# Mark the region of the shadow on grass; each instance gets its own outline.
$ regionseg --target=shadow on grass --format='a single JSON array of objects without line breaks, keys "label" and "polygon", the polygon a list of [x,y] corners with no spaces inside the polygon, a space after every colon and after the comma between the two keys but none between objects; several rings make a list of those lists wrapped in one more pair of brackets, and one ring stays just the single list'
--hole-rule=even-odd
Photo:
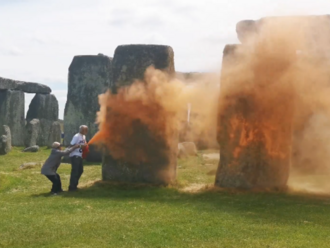
[{"label": "shadow on grass", "polygon": [[[117,201],[123,204],[133,201],[141,203],[150,202],[161,206],[183,207],[196,212],[197,215],[205,213],[215,213],[219,212],[227,214],[235,214],[247,219],[253,219],[259,221],[261,225],[265,222],[275,224],[277,223],[290,225],[300,223],[316,223],[325,227],[330,227],[330,215],[327,213],[330,205],[330,196],[320,195],[292,194],[288,192],[248,192],[218,189],[211,187],[205,189],[197,193],[182,192],[177,187],[157,187],[146,185],[138,185],[107,183],[100,181],[98,181],[88,187],[82,188],[76,192],[65,192],[61,193],[60,197],[67,198],[77,198],[107,202]],[[34,197],[47,196],[45,193],[38,195],[34,195]]]}]

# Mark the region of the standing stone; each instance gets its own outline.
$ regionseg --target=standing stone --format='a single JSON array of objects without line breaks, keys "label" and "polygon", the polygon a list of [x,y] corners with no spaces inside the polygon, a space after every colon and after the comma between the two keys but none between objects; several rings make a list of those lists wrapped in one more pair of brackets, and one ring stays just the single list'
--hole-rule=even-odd
[{"label": "standing stone", "polygon": [[25,120],[24,115],[25,113],[24,108],[25,104],[24,99],[24,91],[8,90],[0,90],[0,126],[6,125],[10,127],[12,138],[11,136],[13,146],[24,146],[24,130]]},{"label": "standing stone", "polygon": [[[130,136],[124,138],[132,141],[131,150],[142,149],[147,157],[144,162],[138,161],[134,163],[130,162],[130,158],[125,158],[118,160],[114,159],[111,155],[111,151],[104,157],[102,167],[102,174],[103,180],[122,182],[138,183],[167,184],[174,180],[176,176],[177,145],[178,139],[177,133],[173,133],[173,137],[170,140],[171,144],[167,144],[165,134],[153,134],[146,125],[139,120],[132,120],[132,133],[126,135]],[[167,73],[171,76],[175,75],[174,62],[174,54],[172,48],[168,46],[146,45],[127,45],[117,47],[113,61],[113,78],[110,86],[113,93],[116,93],[118,88],[132,84],[135,79],[143,80],[146,69],[152,65],[157,69],[161,70]]]},{"label": "standing stone", "polygon": [[[105,93],[110,83],[111,75],[111,64],[112,58],[102,55],[92,55],[88,56],[75,56],[69,68],[69,72],[68,93],[64,116],[64,144],[68,146],[72,138],[79,130],[79,125],[87,125],[89,129],[86,139],[89,140],[93,137],[98,130],[98,125],[95,124],[96,120],[96,114],[100,108],[98,100],[98,95]],[[94,149],[92,149],[89,154],[89,158],[95,160],[94,163],[102,160],[101,154]]]},{"label": "standing stone", "polygon": [[[26,118],[28,122],[34,119],[39,119],[40,127],[37,140],[37,144],[40,146],[49,146],[49,135],[52,129],[53,122],[58,121],[58,110],[59,112],[58,102],[55,96],[51,94],[36,94],[30,103]],[[57,141],[60,142],[60,139]]]},{"label": "standing stone", "polygon": [[[250,189],[253,188],[268,188],[277,189],[286,187],[287,180],[289,175],[291,148],[293,106],[289,104],[285,105],[292,97],[284,92],[277,95],[273,94],[268,94],[269,89],[266,87],[263,89],[266,96],[271,96],[267,100],[267,104],[260,104],[254,90],[248,91],[238,91],[235,93],[226,90],[221,92],[219,103],[218,128],[218,140],[220,147],[220,160],[216,176],[215,185],[221,187]],[[224,51],[224,57],[221,82],[222,90],[235,82],[235,77],[239,72],[231,70],[233,66],[243,59],[237,51],[238,46],[227,46]]]},{"label": "standing stone", "polygon": [[34,146],[37,145],[38,137],[38,136],[40,132],[40,121],[37,119],[33,119],[26,124],[25,131],[25,146],[28,147]]},{"label": "standing stone", "polygon": [[61,140],[61,126],[59,122],[58,121],[54,121],[56,122],[53,122],[51,128],[48,139],[48,147],[51,147],[53,143],[54,142],[58,142],[62,143],[60,142]]},{"label": "standing stone", "polygon": [[113,91],[117,89],[116,88],[132,84],[133,80],[137,79],[142,80],[144,79],[144,75],[146,68],[152,65],[157,69],[161,70],[165,72],[170,75],[174,76],[175,72],[174,65],[174,54],[172,48],[168,46],[154,45],[123,45],[117,47],[115,51],[115,55],[113,60],[112,67],[113,75],[110,87]]},{"label": "standing stone", "polygon": [[2,129],[0,133],[1,134],[0,141],[0,155],[4,155],[10,152],[12,148],[11,143],[11,135],[10,128],[8,126],[4,125],[2,127],[3,131]]}]

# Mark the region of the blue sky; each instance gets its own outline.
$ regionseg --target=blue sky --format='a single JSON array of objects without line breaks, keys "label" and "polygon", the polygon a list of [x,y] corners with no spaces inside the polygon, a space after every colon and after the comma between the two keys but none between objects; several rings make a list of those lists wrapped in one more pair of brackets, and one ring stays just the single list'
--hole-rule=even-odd
[{"label": "blue sky", "polygon": [[[330,1],[326,0],[301,1],[293,0],[209,0],[202,1],[184,0],[68,0],[0,0],[0,14],[1,18],[0,27],[0,76],[20,80],[37,82],[49,85],[58,99],[60,107],[60,118],[63,117],[64,106],[66,101],[68,68],[74,55],[96,54],[102,53],[112,57],[116,46],[123,44],[165,44],[173,47],[175,54],[175,64],[177,71],[210,71],[219,70],[221,66],[222,50],[225,44],[238,42],[235,31],[235,24],[239,21],[245,19],[256,19],[270,15],[325,14],[330,10]],[[26,107],[34,95],[27,95],[26,94]]]}]

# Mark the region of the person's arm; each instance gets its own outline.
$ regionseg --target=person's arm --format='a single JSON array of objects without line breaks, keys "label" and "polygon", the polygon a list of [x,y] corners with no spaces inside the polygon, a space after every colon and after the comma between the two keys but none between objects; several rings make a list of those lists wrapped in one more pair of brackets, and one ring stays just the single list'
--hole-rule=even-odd
[{"label": "person's arm", "polygon": [[71,147],[69,147],[71,148],[63,151],[58,150],[57,152],[61,157],[64,156],[68,155],[69,154],[76,149],[79,148],[79,147],[78,143],[77,145],[75,145]]}]

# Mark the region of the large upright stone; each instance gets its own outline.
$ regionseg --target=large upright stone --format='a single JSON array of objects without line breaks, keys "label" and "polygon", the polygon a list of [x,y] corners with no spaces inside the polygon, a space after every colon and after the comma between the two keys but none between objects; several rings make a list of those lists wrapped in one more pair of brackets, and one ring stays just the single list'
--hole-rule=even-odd
[{"label": "large upright stone", "polygon": [[0,77],[0,90],[8,90],[6,89],[14,90],[20,90],[27,93],[36,93],[47,94],[51,93],[51,91],[50,87],[47,86],[42,84],[30,82],[26,82],[9,79]]},{"label": "large upright stone", "polygon": [[56,122],[53,122],[49,133],[48,140],[48,147],[51,147],[54,141],[55,142],[60,142],[61,140],[61,135],[62,131],[61,130],[61,126],[59,122],[58,121],[54,121]]},{"label": "large upright stone", "polygon": [[[240,73],[243,73],[238,66],[244,60],[243,56],[239,53],[239,46],[225,46],[221,80],[221,93],[219,101],[218,128],[218,140],[220,147],[220,160],[216,176],[215,185],[221,187],[250,189],[253,188],[269,188],[276,189],[286,187],[289,174],[291,149],[293,106],[288,99],[292,99],[289,91],[283,92],[277,92],[280,94],[269,94],[270,87],[261,87],[257,86],[244,91],[237,90],[237,91],[227,89],[236,83],[241,83]],[[267,101],[258,102],[268,96]],[[254,79],[257,80],[261,75],[255,75]]]},{"label": "large upright stone", "polygon": [[[178,137],[177,133],[174,132],[168,143],[164,133],[152,133],[148,126],[138,119],[132,121],[130,130],[123,139],[131,143],[127,145],[130,147],[126,157],[118,160],[111,155],[111,151],[104,157],[102,167],[102,176],[103,180],[119,182],[141,183],[162,184],[167,184],[174,180],[176,176],[176,165]],[[172,48],[168,46],[146,45],[127,45],[117,47],[113,61],[113,78],[111,82],[111,88],[113,93],[117,92],[118,88],[125,86],[131,85],[135,79],[143,80],[145,71],[148,67],[153,65],[157,69],[161,70],[173,77],[175,73],[174,64],[174,54]],[[135,156],[138,149],[142,150],[145,155],[144,161],[138,161],[132,162],[132,158],[129,153],[132,152],[132,156]],[[111,115],[111,109],[108,113]]]},{"label": "large upright stone", "polygon": [[27,122],[25,129],[25,138],[24,145],[27,147],[29,147],[37,145],[38,137],[38,136],[40,132],[40,121],[37,119],[32,119],[31,121]]},{"label": "large upright stone", "polygon": [[135,79],[143,80],[145,69],[152,65],[157,69],[159,69],[171,75],[175,73],[174,64],[174,54],[172,48],[168,46],[154,45],[123,45],[116,48],[112,66],[113,75],[112,80],[110,85],[113,91],[116,87],[121,87],[126,85],[130,85]]},{"label": "large upright stone", "polygon": [[0,126],[6,125],[10,128],[12,136],[12,146],[24,146],[24,128],[25,122],[24,113],[25,115],[24,106],[24,92],[15,90],[0,90]]},{"label": "large upright stone", "polygon": [[2,131],[0,128],[0,155],[4,155],[10,152],[12,148],[11,143],[11,135],[10,128],[8,126],[4,125],[2,127]]},{"label": "large upright stone", "polygon": [[[75,56],[69,68],[69,76],[67,100],[65,108],[64,121],[64,144],[68,145],[73,137],[79,130],[79,125],[87,125],[89,128],[89,132],[86,137],[88,141],[98,130],[98,126],[95,124],[96,120],[96,114],[99,110],[98,96],[106,91],[110,83],[111,71],[111,58],[103,55],[90,55],[88,56]],[[100,160],[102,156],[98,155],[98,160]]]},{"label": "large upright stone", "polygon": [[296,30],[304,30],[304,32],[310,33],[303,38],[310,39],[309,43],[317,48],[321,54],[328,50],[328,37],[330,30],[330,15],[307,15],[305,16],[279,16],[265,17],[258,20],[244,20],[237,23],[236,28],[237,35],[239,40],[244,44],[254,40],[255,36],[265,31],[277,33],[279,29],[285,30],[287,28],[287,24],[296,26]]},{"label": "large upright stone", "polygon": [[[53,123],[58,120],[58,102],[55,96],[51,94],[36,94],[32,100],[29,106],[29,110],[28,110],[26,119],[28,123],[29,122],[34,119],[38,119],[40,123],[40,127],[37,140],[37,146],[48,146],[50,142],[49,140],[49,136],[51,132]],[[60,136],[58,141],[60,143]]]}]

